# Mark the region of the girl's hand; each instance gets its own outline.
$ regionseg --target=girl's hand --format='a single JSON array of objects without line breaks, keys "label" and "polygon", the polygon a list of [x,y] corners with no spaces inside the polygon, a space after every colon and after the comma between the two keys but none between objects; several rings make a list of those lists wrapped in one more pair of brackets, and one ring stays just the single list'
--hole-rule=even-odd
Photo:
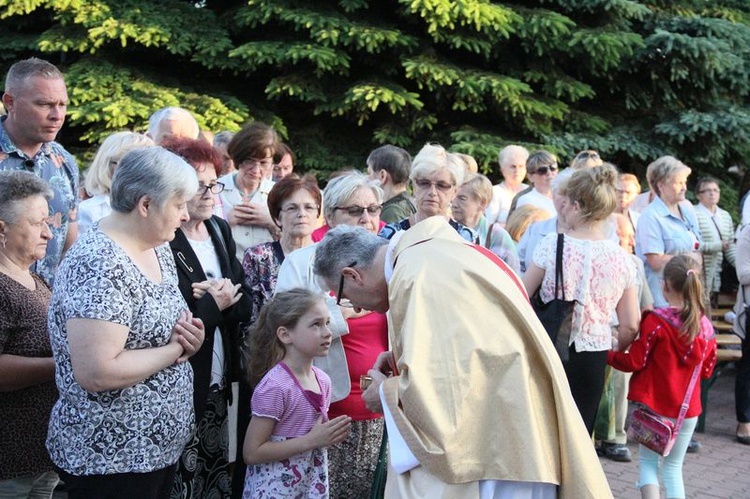
[{"label": "girl's hand", "polygon": [[319,417],[315,424],[306,437],[310,442],[313,448],[319,448],[326,447],[337,444],[345,440],[348,436],[351,424],[351,417],[343,415],[326,422],[322,422],[322,416]]}]

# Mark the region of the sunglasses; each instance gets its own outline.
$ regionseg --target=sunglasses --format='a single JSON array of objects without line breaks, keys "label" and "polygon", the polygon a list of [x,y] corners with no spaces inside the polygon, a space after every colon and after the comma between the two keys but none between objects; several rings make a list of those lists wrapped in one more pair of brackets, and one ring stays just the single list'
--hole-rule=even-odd
[{"label": "sunglasses", "polygon": [[550,165],[548,166],[544,166],[536,168],[532,174],[542,175],[546,175],[548,173],[553,173],[557,171],[558,167],[555,165]]},{"label": "sunglasses", "polygon": [[589,159],[587,158],[599,159],[600,157],[598,153],[593,151],[584,151],[579,153],[576,157],[578,158],[576,159]]},{"label": "sunglasses", "polygon": [[340,207],[334,207],[332,211],[342,210],[347,212],[350,216],[355,217],[361,217],[365,210],[369,213],[367,214],[374,216],[379,214],[382,209],[382,205],[374,204],[366,207],[362,207],[357,205],[346,206]]},{"label": "sunglasses", "polygon": [[[345,277],[342,270],[337,295],[336,294],[337,299],[336,304],[343,307],[352,308],[353,306],[349,300],[343,299],[342,301],[342,296],[344,285]],[[357,262],[355,261],[346,267],[352,267],[356,266]]]}]

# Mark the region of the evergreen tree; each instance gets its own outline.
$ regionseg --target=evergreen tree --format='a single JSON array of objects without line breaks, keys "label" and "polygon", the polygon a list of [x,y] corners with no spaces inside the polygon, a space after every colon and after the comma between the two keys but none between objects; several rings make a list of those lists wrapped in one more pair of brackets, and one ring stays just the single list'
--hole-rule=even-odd
[{"label": "evergreen tree", "polygon": [[485,171],[494,170],[498,149],[509,143],[548,148],[567,161],[578,149],[593,148],[624,169],[641,173],[645,164],[662,154],[673,154],[695,168],[720,174],[729,164],[744,163],[750,151],[750,116],[747,111],[750,67],[750,5],[742,0],[541,0],[492,2],[487,0],[159,0],[0,0],[0,43],[4,47],[2,71],[19,58],[38,55],[58,64],[66,73],[71,102],[65,144],[91,146],[113,131],[125,128],[144,130],[151,111],[167,105],[179,105],[192,110],[203,128],[236,130],[247,120],[258,119],[274,125],[288,140],[306,169],[328,171],[348,166],[363,168],[367,151],[382,143],[394,143],[414,152],[426,141],[439,141],[454,150],[474,155]]}]

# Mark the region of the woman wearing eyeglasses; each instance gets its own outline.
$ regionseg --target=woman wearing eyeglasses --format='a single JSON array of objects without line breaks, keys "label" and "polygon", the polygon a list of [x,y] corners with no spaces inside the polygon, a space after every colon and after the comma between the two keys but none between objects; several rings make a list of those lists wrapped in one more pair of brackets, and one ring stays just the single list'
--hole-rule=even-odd
[{"label": "woman wearing eyeglasses", "polygon": [[218,180],[226,186],[219,197],[224,211],[224,218],[229,222],[237,248],[236,258],[241,261],[246,249],[257,244],[278,239],[278,229],[268,211],[266,202],[269,193],[274,184],[272,178],[274,158],[280,143],[278,135],[270,126],[255,121],[244,128],[234,136],[227,147],[227,151],[238,170],[222,177]]},{"label": "woman wearing eyeglasses", "polygon": [[221,155],[205,141],[186,138],[174,138],[164,142],[162,146],[180,156],[195,169],[199,184],[198,192],[187,203],[189,219],[181,224],[170,244],[176,265],[180,291],[194,317],[200,318],[205,326],[205,340],[197,353],[190,358],[194,373],[194,404],[197,431],[186,447],[179,461],[171,497],[228,497],[230,490],[230,475],[228,455],[228,406],[231,396],[231,383],[238,360],[238,327],[241,322],[246,321],[250,311],[250,297],[242,285],[245,276],[235,255],[236,247],[228,223],[213,214],[217,196],[225,187],[216,180],[222,164]]},{"label": "woman wearing eyeglasses", "polygon": [[693,206],[684,199],[687,189],[687,180],[691,172],[689,167],[672,156],[663,156],[650,164],[647,169],[648,181],[655,194],[653,201],[648,205],[639,218],[636,233],[636,254],[644,261],[645,271],[649,287],[654,299],[654,308],[660,308],[668,305],[662,293],[662,275],[665,264],[675,255],[686,253],[701,261],[701,242],[702,238]]},{"label": "woman wearing eyeglasses", "polygon": [[710,294],[710,300],[713,307],[718,306],[718,294],[722,286],[721,278],[723,262],[729,264],[731,271],[736,275],[736,250],[734,238],[735,231],[733,222],[730,214],[718,206],[720,191],[718,180],[712,177],[703,177],[698,180],[695,187],[695,193],[699,203],[695,205],[695,213],[703,240],[701,247],[704,261],[705,281],[705,291]]},{"label": "woman wearing eyeglasses", "polygon": [[[338,307],[336,298],[328,295],[319,286],[313,273],[313,264],[317,243],[289,254],[281,266],[275,292],[285,291],[297,287],[303,287],[325,294],[331,320],[329,327],[334,337],[327,357],[316,358],[314,364],[325,371],[332,379],[332,402],[328,414],[331,419],[344,414],[353,418],[348,440],[328,449],[330,498],[356,498],[369,497],[382,436],[383,426],[381,415],[367,410],[361,395],[360,376],[367,374],[383,348],[388,349],[387,321],[384,314],[354,309],[344,300]],[[382,203],[382,190],[362,173],[353,171],[331,179],[323,192],[323,212],[326,222],[322,232],[340,225],[361,226],[375,235],[381,227],[380,214]]]},{"label": "woman wearing eyeglasses", "polygon": [[413,159],[410,177],[413,189],[414,203],[417,211],[409,217],[396,223],[388,224],[380,231],[379,235],[390,240],[398,231],[405,230],[425,219],[434,216],[441,216],[447,219],[449,223],[459,234],[463,238],[470,242],[479,244],[479,239],[474,231],[452,219],[449,214],[450,206],[456,194],[458,186],[462,184],[465,174],[465,168],[461,159],[446,151],[441,145],[426,144]]}]

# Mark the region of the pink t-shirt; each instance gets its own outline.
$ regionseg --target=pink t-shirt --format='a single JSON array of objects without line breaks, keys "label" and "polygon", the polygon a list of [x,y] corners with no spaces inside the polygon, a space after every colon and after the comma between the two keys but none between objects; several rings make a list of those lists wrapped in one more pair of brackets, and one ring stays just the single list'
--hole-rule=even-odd
[{"label": "pink t-shirt", "polygon": [[[317,411],[305,395],[295,379],[281,364],[276,364],[262,379],[254,391],[251,400],[251,408],[253,416],[272,418],[277,421],[272,434],[278,436],[293,438],[306,435],[311,430],[321,413]],[[331,398],[331,384],[330,379],[326,373],[313,366],[312,368],[318,381],[322,398],[324,420],[326,420]]]}]

